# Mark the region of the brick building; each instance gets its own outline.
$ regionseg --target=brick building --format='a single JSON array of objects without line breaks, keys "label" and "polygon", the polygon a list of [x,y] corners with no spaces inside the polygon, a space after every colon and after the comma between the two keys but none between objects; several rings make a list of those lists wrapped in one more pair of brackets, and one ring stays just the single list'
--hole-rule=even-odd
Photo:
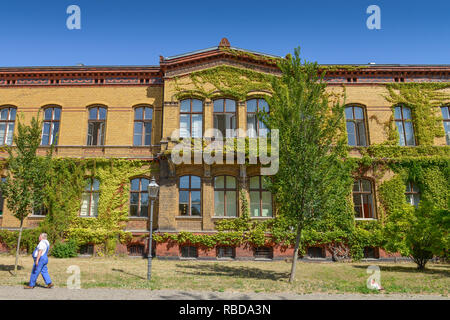
[{"label": "brick building", "polygon": [[[11,144],[17,114],[23,113],[25,123],[39,112],[44,123],[41,152],[45,152],[49,144],[55,143],[55,157],[141,159],[157,170],[147,175],[130,176],[129,217],[125,228],[135,236],[133,244],[128,246],[130,254],[138,254],[146,250],[146,239],[138,236],[148,234],[148,204],[145,187],[153,174],[161,187],[155,211],[154,232],[173,233],[187,231],[202,234],[215,234],[215,221],[223,219],[232,219],[240,215],[239,190],[243,190],[249,201],[252,220],[270,220],[276,215],[276,206],[261,182],[258,165],[221,164],[174,164],[167,155],[175,145],[172,134],[176,129],[182,129],[192,136],[207,136],[206,129],[255,129],[257,136],[262,128],[253,113],[265,106],[264,96],[271,93],[260,87],[246,92],[245,97],[234,97],[208,83],[201,84],[209,95],[202,95],[191,75],[198,71],[224,67],[238,68],[266,75],[276,75],[280,73],[273,56],[231,47],[225,38],[217,47],[171,57],[160,57],[160,66],[92,66],[0,68],[0,135],[3,144]],[[383,65],[370,64],[363,66],[341,66],[329,67],[325,80],[328,84],[327,90],[341,92],[345,85],[347,98],[346,121],[351,156],[361,157],[360,148],[384,143],[389,139],[384,123],[394,121],[400,137],[399,144],[405,148],[414,148],[420,146],[414,134],[414,120],[407,106],[393,106],[386,98],[388,83],[437,83],[450,82],[450,66],[434,65]],[[275,246],[268,248],[254,248],[248,247],[203,249],[158,243],[156,247],[156,255],[169,257],[192,256],[214,259],[218,257],[252,258],[256,257],[283,258],[292,254],[292,249]],[[388,169],[381,178],[369,171],[355,182],[359,187],[354,193],[355,219],[366,220],[377,219],[380,205],[377,194],[380,183],[394,176]],[[89,193],[82,197],[80,216],[95,218],[98,202],[102,200],[100,185],[102,181],[92,180]],[[450,131],[449,105],[435,105],[435,113],[442,113],[444,135],[434,137],[433,146],[441,147],[449,157]],[[20,225],[2,202],[0,228],[13,230]],[[43,219],[45,212],[36,211],[25,220],[25,228],[33,228]],[[416,187],[412,184],[407,187],[407,198],[413,205],[418,201]],[[319,248],[311,248],[310,256],[330,256]],[[385,256],[382,251],[368,255]],[[128,249],[123,246],[117,249],[123,252]],[[450,88],[443,89],[450,94]]]}]

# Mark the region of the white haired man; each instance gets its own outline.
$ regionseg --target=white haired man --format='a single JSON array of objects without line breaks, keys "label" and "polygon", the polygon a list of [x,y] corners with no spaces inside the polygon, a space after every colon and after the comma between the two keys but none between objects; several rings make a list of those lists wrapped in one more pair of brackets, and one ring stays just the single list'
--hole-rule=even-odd
[{"label": "white haired man", "polygon": [[26,289],[31,289],[35,287],[37,278],[41,274],[48,288],[52,288],[54,286],[49,275],[47,267],[48,259],[47,253],[48,253],[50,245],[47,239],[47,233],[42,233],[39,237],[39,243],[33,252],[32,257],[33,255],[34,263],[33,268],[31,273],[29,285],[24,287]]}]

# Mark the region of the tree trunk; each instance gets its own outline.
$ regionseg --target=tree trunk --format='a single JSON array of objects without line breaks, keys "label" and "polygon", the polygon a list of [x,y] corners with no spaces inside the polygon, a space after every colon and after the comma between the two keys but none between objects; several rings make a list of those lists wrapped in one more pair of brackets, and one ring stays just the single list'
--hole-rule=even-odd
[{"label": "tree trunk", "polygon": [[23,225],[23,220],[24,219],[20,220],[20,226],[18,239],[16,253],[15,261],[14,272],[14,277],[17,273],[18,259],[19,258],[20,248],[21,237],[22,233]]},{"label": "tree trunk", "polygon": [[295,276],[296,266],[298,258],[298,254],[301,237],[302,228],[300,224],[299,224],[297,232],[296,242],[294,250],[293,259],[292,264],[290,277],[289,282],[292,283],[293,283]]}]

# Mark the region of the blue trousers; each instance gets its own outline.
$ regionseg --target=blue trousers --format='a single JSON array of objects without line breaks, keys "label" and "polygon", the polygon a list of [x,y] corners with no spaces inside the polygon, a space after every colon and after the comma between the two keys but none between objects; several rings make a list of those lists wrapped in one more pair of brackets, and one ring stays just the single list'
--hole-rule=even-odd
[{"label": "blue trousers", "polygon": [[48,285],[52,282],[50,276],[48,272],[47,263],[48,263],[48,259],[45,254],[45,256],[40,257],[38,265],[36,265],[36,259],[34,259],[35,262],[33,266],[32,272],[30,278],[29,286],[33,288],[36,284],[36,281],[39,275],[40,274],[41,274],[44,280],[46,285]]}]

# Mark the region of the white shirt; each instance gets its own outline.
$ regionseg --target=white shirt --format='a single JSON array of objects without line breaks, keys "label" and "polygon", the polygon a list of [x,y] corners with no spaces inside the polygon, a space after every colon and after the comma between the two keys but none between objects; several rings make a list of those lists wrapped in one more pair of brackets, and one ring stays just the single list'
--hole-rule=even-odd
[{"label": "white shirt", "polygon": [[43,250],[42,251],[41,255],[43,255],[47,249],[50,245],[48,241],[49,240],[41,240],[38,245],[37,247],[37,251],[35,251],[34,257],[37,257],[38,253],[39,250]]}]

